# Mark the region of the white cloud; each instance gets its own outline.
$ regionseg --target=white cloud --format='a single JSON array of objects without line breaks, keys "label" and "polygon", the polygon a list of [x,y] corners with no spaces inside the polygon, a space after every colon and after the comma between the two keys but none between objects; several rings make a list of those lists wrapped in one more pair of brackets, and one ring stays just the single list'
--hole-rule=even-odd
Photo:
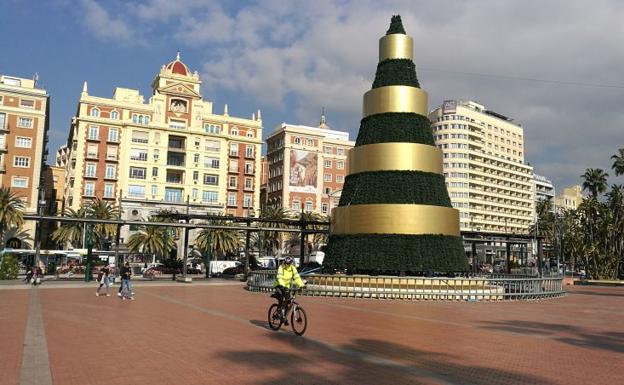
[{"label": "white cloud", "polygon": [[97,37],[104,40],[114,40],[129,45],[142,44],[143,40],[137,37],[129,25],[121,19],[111,17],[106,9],[99,4],[94,0],[80,0],[81,9],[84,17],[83,22],[86,27]]},{"label": "white cloud", "polygon": [[[283,112],[273,121],[298,120],[292,123],[308,123],[317,119],[319,108],[324,105],[331,111],[330,120],[334,127],[356,129],[360,120],[362,94],[371,86],[377,62],[377,40],[386,32],[391,14],[401,13],[407,33],[415,39],[415,61],[421,86],[430,93],[431,107],[447,98],[473,99],[500,113],[512,117],[524,126],[527,160],[548,177],[565,184],[579,183],[579,175],[588,167],[608,168],[610,155],[622,146],[621,128],[624,124],[620,106],[624,89],[578,86],[566,82],[624,85],[624,48],[616,37],[624,35],[620,15],[624,14],[624,2],[597,0],[590,5],[563,0],[545,2],[536,0],[499,2],[487,0],[466,2],[444,1],[391,1],[357,0],[289,1],[269,0],[237,5],[225,1],[176,0],[153,0],[126,7],[128,14],[121,19],[115,18],[93,0],[81,0],[87,14],[86,24],[97,37],[122,40],[148,37],[140,31],[149,31],[151,40],[157,41],[158,34],[172,36],[189,49],[206,53],[206,62],[201,65],[205,91],[215,94],[225,91],[244,94],[256,100],[258,106]],[[563,84],[518,80],[514,78],[561,80]],[[265,113],[265,121],[272,119]]]}]

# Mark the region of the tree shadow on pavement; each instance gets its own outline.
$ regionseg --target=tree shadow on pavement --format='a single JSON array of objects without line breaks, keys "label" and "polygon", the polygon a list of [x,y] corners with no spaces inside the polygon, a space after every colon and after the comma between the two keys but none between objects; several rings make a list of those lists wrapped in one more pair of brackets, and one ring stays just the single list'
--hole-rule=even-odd
[{"label": "tree shadow on pavement", "polygon": [[592,333],[581,327],[569,325],[553,324],[530,321],[511,321],[487,322],[481,325],[481,328],[490,330],[495,329],[506,332],[528,335],[535,335],[544,336],[560,342],[576,346],[610,351],[620,353],[624,353],[624,333],[614,332],[610,332]]},{"label": "tree shadow on pavement", "polygon": [[284,349],[267,354],[267,350],[240,350],[223,353],[224,358],[238,366],[247,365],[249,370],[259,374],[265,371],[256,384],[398,384],[481,384],[485,385],[537,383],[547,385],[553,383],[542,377],[484,366],[461,363],[463,358],[449,354],[434,353],[388,342],[370,339],[357,339],[342,345],[325,342],[303,337],[298,337],[286,332],[272,332],[270,337],[285,345]]}]

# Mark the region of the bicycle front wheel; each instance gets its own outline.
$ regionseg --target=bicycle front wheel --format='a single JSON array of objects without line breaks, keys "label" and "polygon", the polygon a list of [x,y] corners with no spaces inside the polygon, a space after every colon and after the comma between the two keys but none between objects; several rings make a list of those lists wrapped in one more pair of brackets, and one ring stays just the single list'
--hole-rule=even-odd
[{"label": "bicycle front wheel", "polygon": [[300,336],[304,334],[307,328],[307,317],[305,311],[302,307],[297,306],[292,313],[291,318],[291,327],[295,334]]},{"label": "bicycle front wheel", "polygon": [[272,304],[269,308],[268,315],[268,319],[269,327],[273,330],[279,330],[283,322],[278,304]]}]

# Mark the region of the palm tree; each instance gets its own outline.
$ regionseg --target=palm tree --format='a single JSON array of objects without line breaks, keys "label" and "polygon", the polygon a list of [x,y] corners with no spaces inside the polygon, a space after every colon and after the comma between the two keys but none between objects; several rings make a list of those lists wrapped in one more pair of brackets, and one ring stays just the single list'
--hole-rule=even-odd
[{"label": "palm tree", "polygon": [[614,155],[610,158],[614,160],[612,167],[614,171],[616,176],[618,176],[624,174],[624,148],[620,148],[619,150],[618,148],[618,154]]},{"label": "palm tree", "polygon": [[7,187],[0,187],[0,233],[11,227],[20,227],[23,223],[23,211],[25,207],[23,199],[19,197]]},{"label": "palm tree", "polygon": [[598,193],[604,193],[607,188],[607,180],[608,174],[599,168],[588,168],[585,172],[581,177],[585,179],[582,186],[583,190],[588,190],[594,199],[597,199]]},{"label": "palm tree", "polygon": [[[88,218],[101,219],[119,219],[119,210],[116,205],[98,198],[95,198],[90,201],[86,207],[86,215]],[[106,239],[115,235],[117,228],[116,224],[97,223],[93,227],[93,233],[99,249],[102,249]]]},{"label": "palm tree", "polygon": [[[292,219],[290,212],[282,207],[266,207],[261,213],[260,218],[271,220],[283,220]],[[282,234],[279,230],[275,231],[269,231],[263,232],[262,236],[268,246],[271,255],[275,255],[276,250],[281,250]],[[265,227],[280,229],[288,228],[288,224],[276,222],[265,222],[261,224]]]},{"label": "palm tree", "polygon": [[[207,252],[209,247],[214,260],[218,256],[222,257],[229,253],[237,252],[242,246],[243,242],[239,231],[223,228],[212,228],[210,229],[202,229],[199,233],[196,239],[196,246],[203,252]],[[231,222],[225,219],[220,219],[216,220],[212,220],[210,224],[220,226],[224,226],[231,225]]]},{"label": "palm tree", "polygon": [[1,239],[0,241],[3,248],[9,240],[17,238],[22,242],[21,249],[32,249],[32,241],[33,241],[28,232],[24,230],[20,227],[12,227],[5,230],[1,235]]},{"label": "palm tree", "polygon": [[[313,237],[313,242],[315,246],[316,247],[327,244],[329,233],[323,232],[321,233],[315,233]],[[320,215],[319,218],[320,221],[329,222],[331,222],[331,218],[330,215]]]},{"label": "palm tree", "polygon": [[[52,239],[57,242],[65,245],[69,242],[74,248],[83,240],[84,222],[63,222],[59,228],[52,233]],[[63,214],[64,217],[73,218],[86,218],[86,211],[84,207],[81,207],[77,210],[66,208]]]},{"label": "palm tree", "polygon": [[[162,226],[157,226],[147,224],[149,225],[144,225],[135,233],[130,236],[126,244],[130,252],[139,252],[149,254],[151,254],[155,262],[156,255],[160,255],[163,259],[174,246],[174,238],[166,235],[166,228]],[[150,218],[149,222],[157,222],[156,218]]]},{"label": "palm tree", "polygon": [[[323,217],[319,214],[315,212],[308,211],[301,214],[301,218],[306,222],[319,222],[323,220]],[[305,243],[308,248],[310,253],[312,248],[319,245],[314,241],[319,239],[316,235],[320,233],[315,233],[313,239],[313,244],[309,244],[308,237],[309,233],[304,235]],[[324,226],[316,224],[311,224],[306,226],[306,229],[313,230],[321,230]]]}]

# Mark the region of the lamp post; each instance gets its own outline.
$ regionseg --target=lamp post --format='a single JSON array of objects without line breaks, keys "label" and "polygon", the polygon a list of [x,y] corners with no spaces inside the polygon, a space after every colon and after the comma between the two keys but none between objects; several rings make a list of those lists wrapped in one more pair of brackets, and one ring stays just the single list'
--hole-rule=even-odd
[{"label": "lamp post", "polygon": [[[246,277],[249,273],[250,267],[250,255],[249,251],[250,243],[250,230],[248,229],[244,231],[246,231],[245,252],[246,261],[245,262],[245,275]],[[248,228],[251,226],[251,220],[252,219],[249,219],[254,217],[254,212],[253,208],[249,208],[248,211],[246,224]]]}]

